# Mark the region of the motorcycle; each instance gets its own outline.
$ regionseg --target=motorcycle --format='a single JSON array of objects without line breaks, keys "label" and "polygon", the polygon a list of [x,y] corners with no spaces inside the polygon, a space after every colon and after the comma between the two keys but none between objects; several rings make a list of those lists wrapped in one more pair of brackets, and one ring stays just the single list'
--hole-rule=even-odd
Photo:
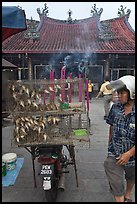
[{"label": "motorcycle", "polygon": [[[39,147],[37,149],[38,158],[38,162],[40,165],[40,169],[39,174],[42,178],[42,182],[43,190],[45,191],[45,195],[46,199],[48,202],[52,202],[56,201],[58,192],[58,189],[64,190],[65,189],[64,185],[65,181],[65,173],[69,173],[68,169],[67,171],[67,166],[71,164],[74,165],[75,165],[75,174],[76,172],[76,167],[74,153],[74,147],[69,145],[65,145],[69,153],[70,158],[65,152],[64,154],[63,145],[47,145],[49,146],[45,146]],[[77,185],[78,187],[78,183],[77,181]]]}]

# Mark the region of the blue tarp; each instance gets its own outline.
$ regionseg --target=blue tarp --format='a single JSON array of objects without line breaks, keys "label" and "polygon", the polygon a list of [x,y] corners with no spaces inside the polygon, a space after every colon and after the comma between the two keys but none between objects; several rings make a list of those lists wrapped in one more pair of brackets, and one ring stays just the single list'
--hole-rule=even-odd
[{"label": "blue tarp", "polygon": [[15,34],[25,30],[27,29],[26,20],[25,11],[15,6],[2,6],[2,40],[4,40],[9,37]]},{"label": "blue tarp", "polygon": [[3,176],[2,179],[2,186],[5,187],[11,186],[14,185],[15,182],[17,177],[18,176],[24,162],[24,158],[17,158],[16,167],[14,170],[8,170],[6,176]]}]

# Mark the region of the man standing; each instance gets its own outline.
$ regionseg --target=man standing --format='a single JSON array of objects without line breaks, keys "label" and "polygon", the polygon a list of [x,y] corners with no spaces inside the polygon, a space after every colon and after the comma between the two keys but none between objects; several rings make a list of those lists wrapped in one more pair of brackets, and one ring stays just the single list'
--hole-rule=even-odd
[{"label": "man standing", "polygon": [[89,80],[88,85],[88,90],[89,96],[90,102],[93,96],[93,83],[91,83],[91,80]]},{"label": "man standing", "polygon": [[[135,183],[135,77],[128,75],[122,77],[115,81],[111,82],[106,87],[117,91],[119,99],[119,102],[113,104],[108,116],[105,122],[110,125],[109,137],[108,146],[108,155],[104,163],[105,172],[109,182],[111,192],[114,196],[116,202],[132,202],[131,197],[131,193]],[[126,189],[125,186],[125,179],[126,181]]]},{"label": "man standing", "polygon": [[109,113],[111,103],[112,99],[112,93],[113,91],[112,90],[108,90],[106,87],[106,84],[107,86],[110,82],[109,83],[109,79],[110,78],[106,77],[105,76],[104,83],[101,85],[100,90],[96,97],[97,98],[101,95],[103,95],[104,103],[104,109],[105,113],[104,118],[105,121]]}]

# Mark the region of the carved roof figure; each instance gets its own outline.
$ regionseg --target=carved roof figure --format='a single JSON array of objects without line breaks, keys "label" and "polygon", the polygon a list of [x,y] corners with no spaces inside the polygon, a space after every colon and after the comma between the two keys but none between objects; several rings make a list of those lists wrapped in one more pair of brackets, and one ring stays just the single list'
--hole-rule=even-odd
[{"label": "carved roof figure", "polygon": [[37,30],[38,24],[39,23],[34,20],[33,20],[32,16],[30,20],[27,20],[27,29],[25,33],[24,31],[24,37],[27,38],[34,38],[32,39],[36,38],[35,39],[39,38],[39,31]]},{"label": "carved roof figure", "polygon": [[41,8],[37,8],[37,12],[39,15],[40,20],[43,15],[48,16],[48,8],[46,2],[44,5],[44,9],[42,9],[42,13],[40,9]]},{"label": "carved roof figure", "polygon": [[127,15],[127,19],[128,19],[131,12],[130,8],[129,10],[128,8],[126,14]]},{"label": "carved roof figure", "polygon": [[72,16],[71,18],[72,12],[69,8],[68,15],[69,13],[68,22],[71,23],[72,21]]},{"label": "carved roof figure", "polygon": [[37,12],[39,15],[40,20],[42,15],[42,14],[39,7],[38,9],[37,7]]},{"label": "carved roof figure", "polygon": [[46,17],[48,14],[48,8],[46,2],[44,5],[44,9],[42,11],[42,15],[43,13]]},{"label": "carved roof figure", "polygon": [[128,8],[126,14],[130,14],[131,12],[130,8],[129,10]]},{"label": "carved roof figure", "polygon": [[101,8],[98,12],[98,8],[96,8],[96,4],[95,3],[93,7],[92,5],[91,13],[92,17],[96,16],[100,16],[103,11],[103,8]]},{"label": "carved roof figure", "polygon": [[121,6],[120,4],[120,10],[118,7],[118,16],[122,16],[125,15],[125,11],[126,7],[124,9],[122,4]]}]

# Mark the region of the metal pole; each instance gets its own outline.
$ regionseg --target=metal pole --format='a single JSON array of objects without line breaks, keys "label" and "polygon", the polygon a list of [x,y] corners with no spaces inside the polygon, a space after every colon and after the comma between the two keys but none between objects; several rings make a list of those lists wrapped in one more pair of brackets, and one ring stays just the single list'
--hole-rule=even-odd
[{"label": "metal pole", "polygon": [[34,184],[35,189],[37,187],[36,180],[35,167],[35,162],[34,164],[35,156],[35,147],[31,147],[31,151],[32,159],[33,170]]},{"label": "metal pole", "polygon": [[79,186],[78,183],[77,169],[76,166],[75,156],[74,145],[70,145],[69,148],[70,156],[72,157],[74,165],[75,174],[77,187]]},{"label": "metal pole", "polygon": [[31,151],[30,149],[27,148],[29,147],[24,147],[27,151],[31,153],[32,160],[33,170],[34,186],[36,189],[37,186],[36,181],[35,168],[35,163],[34,162],[35,158],[34,154],[35,156],[35,147],[31,147]]},{"label": "metal pole", "polygon": [[23,77],[21,78],[25,79],[25,75],[24,62],[24,54],[22,54],[22,67],[23,71],[22,69],[22,75]]}]

